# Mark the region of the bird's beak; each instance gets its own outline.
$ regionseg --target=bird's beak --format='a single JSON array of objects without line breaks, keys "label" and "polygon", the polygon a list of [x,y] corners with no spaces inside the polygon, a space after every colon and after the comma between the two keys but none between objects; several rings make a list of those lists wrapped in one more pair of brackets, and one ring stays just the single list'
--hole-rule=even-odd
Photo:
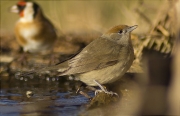
[{"label": "bird's beak", "polygon": [[127,32],[131,32],[139,26],[137,25],[133,25],[135,26],[130,26],[127,28]]},{"label": "bird's beak", "polygon": [[18,9],[17,5],[15,5],[10,8],[10,12],[17,13],[19,13],[19,9]]}]

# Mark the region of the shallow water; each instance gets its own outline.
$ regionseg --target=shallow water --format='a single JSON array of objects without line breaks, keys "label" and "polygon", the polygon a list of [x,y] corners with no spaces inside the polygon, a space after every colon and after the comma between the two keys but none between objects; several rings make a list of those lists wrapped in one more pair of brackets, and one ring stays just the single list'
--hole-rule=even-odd
[{"label": "shallow water", "polygon": [[[90,101],[88,99],[81,95],[76,93],[75,94],[78,83],[73,81],[69,81],[64,79],[54,78],[28,78],[30,77],[24,78],[19,78],[13,77],[8,81],[1,82],[0,103],[0,116],[16,116],[23,115],[29,116],[50,115],[57,116],[55,115],[62,116],[72,116],[79,115],[82,111],[86,110],[84,106]],[[32,95],[27,96],[27,92],[32,92]],[[89,92],[88,91],[89,95],[93,96],[93,92]]]}]

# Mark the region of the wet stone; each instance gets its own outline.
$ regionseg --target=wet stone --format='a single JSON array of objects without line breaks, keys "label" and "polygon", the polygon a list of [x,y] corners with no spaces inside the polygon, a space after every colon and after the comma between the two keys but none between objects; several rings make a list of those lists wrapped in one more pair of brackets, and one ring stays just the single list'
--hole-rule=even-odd
[{"label": "wet stone", "polygon": [[99,94],[98,92],[94,98],[93,97],[88,106],[89,110],[90,109],[98,107],[106,106],[113,103],[118,102],[116,101],[120,100],[121,95],[120,97],[116,95],[108,94],[104,92],[99,92]]}]

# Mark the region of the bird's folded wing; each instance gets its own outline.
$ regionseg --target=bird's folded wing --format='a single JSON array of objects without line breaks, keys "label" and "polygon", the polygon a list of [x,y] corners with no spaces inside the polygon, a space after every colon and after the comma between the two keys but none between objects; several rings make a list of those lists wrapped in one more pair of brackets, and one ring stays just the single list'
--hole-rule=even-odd
[{"label": "bird's folded wing", "polygon": [[109,66],[115,65],[120,59],[119,60],[119,55],[123,46],[120,45],[111,40],[104,38],[98,38],[91,43],[77,55],[69,61],[69,66],[68,70],[60,74],[61,75],[65,75],[76,74],[90,71],[100,69],[105,68]]}]

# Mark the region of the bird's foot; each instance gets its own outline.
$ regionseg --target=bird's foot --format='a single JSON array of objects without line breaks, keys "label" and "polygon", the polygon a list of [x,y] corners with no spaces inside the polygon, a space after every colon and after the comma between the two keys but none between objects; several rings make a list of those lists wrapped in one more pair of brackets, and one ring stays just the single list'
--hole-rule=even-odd
[{"label": "bird's foot", "polygon": [[97,90],[95,91],[95,95],[96,95],[100,92],[104,92],[104,93],[112,95],[112,96],[115,95],[118,97],[120,96],[116,93],[111,91],[109,91],[105,88],[107,87],[104,87],[95,80],[94,81],[101,89],[102,90]]}]

